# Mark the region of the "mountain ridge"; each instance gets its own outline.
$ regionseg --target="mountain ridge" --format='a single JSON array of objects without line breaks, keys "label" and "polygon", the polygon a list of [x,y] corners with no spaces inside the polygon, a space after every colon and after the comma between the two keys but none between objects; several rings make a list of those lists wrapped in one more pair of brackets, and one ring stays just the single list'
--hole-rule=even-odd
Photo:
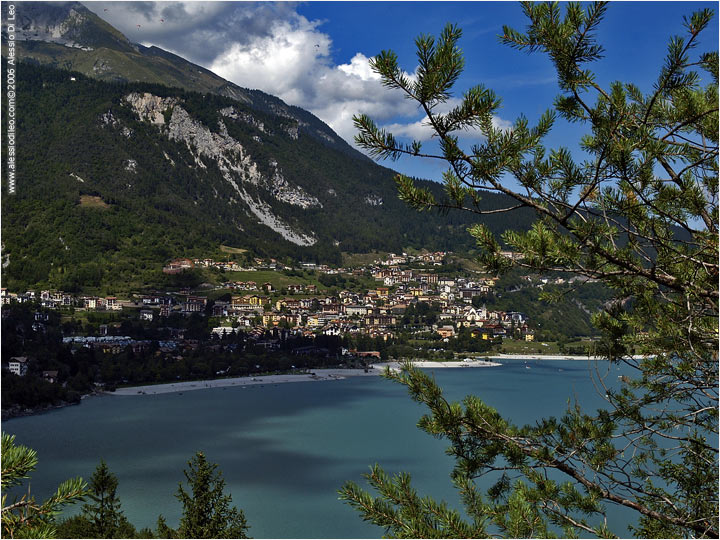
[{"label": "mountain ridge", "polygon": [[[218,94],[251,104],[256,108],[295,118],[300,124],[300,129],[330,146],[356,157],[368,158],[341,138],[327,125],[308,111],[285,103],[281,99],[256,89],[243,88],[202,67],[157,46],[148,47],[135,43],[79,2],[18,2],[16,30],[16,50],[19,58],[82,73],[87,76],[107,81],[147,82],[179,87],[188,90]],[[3,27],[3,35],[8,34]]]},{"label": "mountain ridge", "polygon": [[[465,229],[476,220],[465,214],[416,213],[398,199],[392,171],[377,164],[348,145],[311,113],[256,90],[240,89],[241,98],[154,82],[160,76],[153,71],[151,81],[130,82],[107,71],[86,75],[57,60],[44,66],[37,51],[60,51],[76,60],[99,49],[84,52],[77,36],[91,35],[104,44],[112,38],[99,38],[92,32],[67,23],[56,13],[37,23],[26,23],[28,32],[37,26],[67,43],[29,41],[19,50],[18,89],[23,111],[18,127],[18,153],[17,194],[2,198],[3,252],[3,281],[15,289],[42,286],[71,291],[88,286],[106,288],[118,283],[164,286],[166,279],[160,271],[165,261],[180,256],[209,256],[222,244],[238,247],[256,255],[339,264],[342,252],[399,251],[406,247],[468,251],[474,244]],[[490,216],[484,220],[493,231],[503,231],[509,222],[520,229],[531,222],[528,212],[517,212],[512,216]],[[173,60],[181,71],[192,64],[165,51],[139,46],[137,50],[112,52],[134,62],[146,48],[150,56]],[[492,209],[508,206],[505,197],[487,192],[484,205]],[[443,186],[428,180],[420,183],[442,199]],[[32,49],[37,56],[23,56]]]}]

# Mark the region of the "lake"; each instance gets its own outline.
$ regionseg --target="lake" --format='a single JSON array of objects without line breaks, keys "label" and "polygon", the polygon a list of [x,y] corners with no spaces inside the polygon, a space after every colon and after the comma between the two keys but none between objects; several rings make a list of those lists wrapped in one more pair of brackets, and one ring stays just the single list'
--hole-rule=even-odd
[{"label": "lake", "polygon": [[[445,500],[457,507],[458,497],[448,478],[454,461],[443,453],[448,442],[434,439],[415,426],[425,409],[408,398],[405,387],[378,377],[357,377],[344,380],[211,389],[160,395],[90,397],[80,405],[3,422],[3,431],[17,436],[17,442],[37,449],[40,463],[30,482],[34,495],[45,498],[61,481],[78,474],[88,479],[102,457],[118,478],[123,511],[134,525],[154,527],[159,514],[163,514],[171,526],[177,526],[182,508],[174,496],[188,460],[198,449],[220,466],[235,505],[243,509],[251,527],[249,534],[257,538],[380,538],[384,530],[362,521],[357,512],[338,500],[337,490],[348,479],[366,487],[363,476],[376,461],[389,473],[408,471],[419,494]],[[590,371],[596,369],[613,385],[623,370],[603,362],[527,361],[508,361],[496,368],[464,368],[431,370],[449,398],[456,401],[468,394],[476,394],[517,423],[530,423],[544,416],[561,416],[570,397],[577,398],[590,411],[604,404],[604,395],[591,380]],[[620,509],[617,519],[626,524],[630,514]],[[614,528],[622,536],[625,529]]]}]

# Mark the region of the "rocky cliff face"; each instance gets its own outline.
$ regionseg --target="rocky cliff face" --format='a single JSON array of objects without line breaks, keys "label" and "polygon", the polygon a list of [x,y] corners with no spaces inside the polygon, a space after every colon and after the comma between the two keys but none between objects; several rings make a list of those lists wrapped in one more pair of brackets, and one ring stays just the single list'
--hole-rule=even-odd
[{"label": "rocky cliff face", "polygon": [[84,22],[83,14],[75,7],[70,7],[68,11],[58,9],[53,6],[41,12],[34,10],[30,7],[30,12],[23,9],[17,10],[16,40],[23,41],[44,41],[56,43],[70,47],[84,48],[85,51],[93,49],[77,42],[77,30]]},{"label": "rocky cliff face", "polygon": [[[225,180],[233,187],[239,198],[262,224],[268,226],[287,240],[301,246],[311,246],[317,241],[312,231],[296,230],[272,212],[272,201],[264,200],[258,196],[251,196],[246,188],[248,184],[261,187],[277,200],[305,209],[323,206],[319,200],[306,192],[300,186],[292,185],[283,175],[277,160],[271,159],[268,164],[272,174],[268,176],[261,173],[257,164],[242,144],[229,135],[224,120],[219,120],[219,131],[214,132],[193,117],[184,109],[180,100],[176,98],[164,98],[147,93],[134,92],[124,97],[124,101],[141,120],[146,120],[156,126],[160,132],[172,140],[184,142],[194,158],[196,166],[203,169],[208,168],[204,160],[211,160],[217,166]],[[231,107],[218,111],[227,121],[246,122],[266,133],[265,127],[250,114],[245,112],[239,113]],[[231,198],[227,204],[239,204],[238,199]]]},{"label": "rocky cliff face", "polygon": [[[334,133],[331,128],[307,111],[287,104],[278,98],[260,91],[242,88],[187,60],[155,46],[148,47],[135,43],[78,2],[21,2],[22,8],[17,10],[16,50],[19,59],[76,70],[90,77],[108,81],[140,81],[182,88],[193,91],[223,95],[263,113],[268,113],[289,120],[279,128],[294,140],[304,135],[314,138],[326,146],[357,159],[367,159]],[[2,9],[5,15],[8,3],[3,1]],[[2,26],[2,33],[6,36],[6,25]],[[238,114],[228,109],[228,115]]]},{"label": "rocky cliff face", "polygon": [[103,21],[78,2],[61,2],[55,3],[33,2],[22,2],[16,11],[17,17],[15,40],[20,41],[41,41],[56,44],[89,52],[100,47],[105,47],[129,52],[138,50],[122,34]]}]

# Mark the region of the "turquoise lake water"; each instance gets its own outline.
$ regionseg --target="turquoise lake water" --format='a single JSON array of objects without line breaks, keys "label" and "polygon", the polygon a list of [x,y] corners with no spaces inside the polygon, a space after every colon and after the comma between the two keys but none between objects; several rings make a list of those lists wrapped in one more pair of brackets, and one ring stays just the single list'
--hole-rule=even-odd
[{"label": "turquoise lake water", "polygon": [[[89,478],[102,457],[118,478],[123,511],[134,525],[154,527],[159,513],[164,515],[171,526],[176,526],[182,509],[174,496],[188,459],[199,449],[222,469],[233,503],[244,510],[251,528],[249,534],[256,538],[380,538],[384,530],[363,522],[353,509],[338,500],[337,490],[348,479],[365,486],[362,475],[376,461],[389,473],[408,471],[418,492],[457,505],[458,498],[448,478],[454,461],[443,453],[448,442],[431,438],[415,426],[425,408],[411,401],[404,387],[379,377],[357,377],[344,380],[211,389],[161,395],[92,397],[83,401],[81,405],[3,422],[3,431],[17,435],[17,442],[38,450],[40,463],[31,480],[32,492],[43,498],[64,479],[78,475]],[[449,399],[458,400],[468,394],[476,394],[517,423],[530,423],[544,416],[562,416],[569,398],[577,398],[589,411],[602,406],[604,394],[590,378],[591,370],[607,375],[607,382],[614,385],[622,371],[605,363],[558,361],[527,361],[510,361],[497,368],[434,369],[434,375]],[[627,521],[626,512],[610,509],[624,525]],[[627,535],[625,528],[613,528],[620,536]]]}]

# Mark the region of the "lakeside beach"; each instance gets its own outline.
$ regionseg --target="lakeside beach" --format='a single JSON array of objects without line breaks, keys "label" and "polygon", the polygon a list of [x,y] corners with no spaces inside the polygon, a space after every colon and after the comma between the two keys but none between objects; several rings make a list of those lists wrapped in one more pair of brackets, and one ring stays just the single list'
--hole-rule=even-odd
[{"label": "lakeside beach", "polygon": [[242,387],[257,385],[273,385],[286,383],[341,380],[349,376],[375,376],[382,373],[382,369],[369,370],[367,373],[360,369],[316,369],[310,373],[296,374],[262,375],[251,377],[242,377],[169,383],[119,388],[112,392],[105,392],[106,395],[126,396],[131,395],[151,395],[226,387]]},{"label": "lakeside beach", "polygon": [[[333,381],[342,380],[349,377],[376,376],[381,375],[387,367],[394,370],[399,369],[401,362],[394,362],[374,363],[367,372],[362,369],[314,369],[310,373],[269,375],[241,377],[207,380],[189,381],[119,388],[112,392],[105,392],[106,395],[124,396],[151,395],[174,393],[214,388],[231,387],[244,387],[258,385],[271,385],[302,382]],[[602,360],[594,357],[565,355],[508,355],[499,355],[486,356],[469,361],[424,361],[420,360],[412,362],[416,367],[430,369],[467,368],[482,368],[495,367],[503,365],[497,361],[508,360],[512,361],[527,360],[564,360],[573,361]]]}]

